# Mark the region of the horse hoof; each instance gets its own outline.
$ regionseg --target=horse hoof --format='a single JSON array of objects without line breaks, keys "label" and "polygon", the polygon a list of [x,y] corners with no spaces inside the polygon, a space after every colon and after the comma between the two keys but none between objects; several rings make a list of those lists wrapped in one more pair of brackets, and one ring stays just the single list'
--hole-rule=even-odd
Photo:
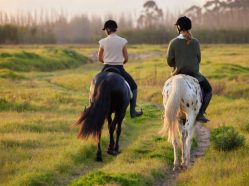
[{"label": "horse hoof", "polygon": [[181,170],[181,167],[178,165],[174,165],[173,170],[174,172],[177,171]]},{"label": "horse hoof", "polygon": [[181,165],[181,170],[187,170],[188,167],[184,164]]},{"label": "horse hoof", "polygon": [[116,155],[116,151],[112,150],[108,150],[107,153],[111,155]]},{"label": "horse hoof", "polygon": [[114,150],[116,154],[120,154],[121,152],[121,151],[117,149],[116,151],[116,149]]},{"label": "horse hoof", "polygon": [[99,162],[103,162],[103,161],[102,157],[96,157],[96,161]]}]

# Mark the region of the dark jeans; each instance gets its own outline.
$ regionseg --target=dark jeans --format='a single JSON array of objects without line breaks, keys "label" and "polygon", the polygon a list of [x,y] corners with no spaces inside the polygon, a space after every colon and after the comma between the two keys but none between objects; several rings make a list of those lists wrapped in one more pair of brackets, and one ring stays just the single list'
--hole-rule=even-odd
[{"label": "dark jeans", "polygon": [[102,72],[108,68],[114,68],[118,69],[120,73],[119,73],[128,83],[129,84],[132,91],[136,89],[137,89],[137,85],[134,80],[125,70],[123,66],[124,65],[104,65],[103,70],[102,68]]}]

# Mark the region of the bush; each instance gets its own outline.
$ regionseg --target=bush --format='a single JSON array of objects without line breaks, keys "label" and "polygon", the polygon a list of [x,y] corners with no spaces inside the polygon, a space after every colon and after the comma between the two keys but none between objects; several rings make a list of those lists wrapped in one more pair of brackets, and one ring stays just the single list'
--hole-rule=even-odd
[{"label": "bush", "polygon": [[211,141],[215,149],[224,151],[228,151],[240,146],[243,146],[245,142],[245,138],[241,135],[239,135],[237,131],[233,128],[233,127],[223,126],[212,130],[211,135]]}]

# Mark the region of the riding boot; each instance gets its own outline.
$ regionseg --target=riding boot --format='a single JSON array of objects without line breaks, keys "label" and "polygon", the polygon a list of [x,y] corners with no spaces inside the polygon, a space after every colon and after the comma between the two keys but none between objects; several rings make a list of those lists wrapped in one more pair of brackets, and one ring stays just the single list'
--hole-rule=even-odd
[{"label": "riding boot", "polygon": [[142,115],[143,114],[142,110],[139,112],[138,113],[135,109],[136,105],[137,93],[137,89],[133,90],[132,89],[133,97],[130,102],[130,114],[131,118],[138,117]]},{"label": "riding boot", "polygon": [[209,121],[204,115],[207,108],[211,99],[212,95],[211,91],[210,93],[208,93],[205,95],[204,96],[202,105],[198,114],[196,118],[196,120],[200,122],[205,123]]}]

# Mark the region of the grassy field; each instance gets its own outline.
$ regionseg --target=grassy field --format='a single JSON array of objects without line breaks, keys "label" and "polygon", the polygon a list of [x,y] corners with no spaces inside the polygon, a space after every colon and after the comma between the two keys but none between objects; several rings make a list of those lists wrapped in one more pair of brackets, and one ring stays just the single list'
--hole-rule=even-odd
[{"label": "grassy field", "polygon": [[[170,69],[165,62],[166,45],[129,45],[130,61],[125,68],[134,76],[139,86],[139,106],[143,108],[145,114],[140,118],[132,119],[127,115],[122,125],[121,144],[121,154],[115,157],[107,155],[108,135],[106,125],[103,132],[102,145],[104,163],[94,162],[96,147],[94,141],[82,141],[75,139],[78,129],[71,126],[88,101],[88,95],[90,80],[101,68],[96,59],[97,46],[86,46],[75,45],[71,46],[0,46],[0,179],[0,185],[9,186],[18,185],[112,185],[133,186],[156,185],[160,179],[168,179],[167,170],[172,169],[173,157],[172,147],[165,138],[161,138],[158,134],[162,124],[162,99],[161,92],[164,82],[170,75]],[[204,185],[210,186],[217,185],[249,185],[249,113],[249,45],[203,45],[202,50],[202,58],[201,71],[209,78],[214,90],[214,96],[207,112],[211,122],[205,125],[211,129],[224,125],[233,126],[246,137],[246,145],[230,152],[221,152],[214,150],[212,146],[209,147],[204,157],[198,160],[193,167],[179,176],[176,185],[181,186]]]}]

